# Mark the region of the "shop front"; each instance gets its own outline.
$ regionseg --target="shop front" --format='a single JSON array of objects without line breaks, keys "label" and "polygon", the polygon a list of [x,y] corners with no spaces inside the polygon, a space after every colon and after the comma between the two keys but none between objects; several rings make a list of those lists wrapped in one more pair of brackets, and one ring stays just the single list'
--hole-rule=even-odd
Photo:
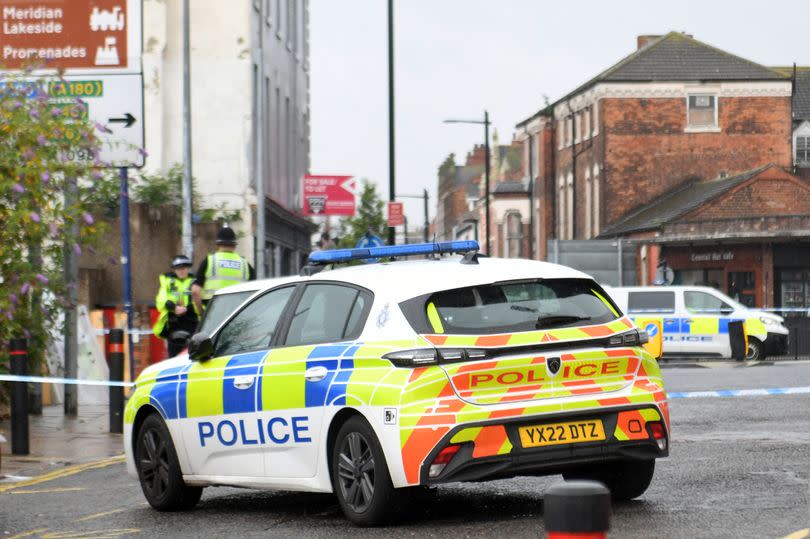
[{"label": "shop front", "polygon": [[771,248],[769,244],[755,243],[753,244],[741,244],[702,246],[692,245],[675,246],[671,245],[662,246],[661,263],[672,270],[672,284],[707,286],[720,290],[744,305],[751,307],[760,307],[773,304],[772,295],[773,284],[768,282],[773,274],[771,266]]}]

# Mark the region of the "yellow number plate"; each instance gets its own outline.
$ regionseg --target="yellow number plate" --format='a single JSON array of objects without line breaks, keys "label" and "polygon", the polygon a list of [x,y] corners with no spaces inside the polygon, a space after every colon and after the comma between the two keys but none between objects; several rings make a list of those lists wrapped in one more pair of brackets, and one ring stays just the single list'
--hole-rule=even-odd
[{"label": "yellow number plate", "polygon": [[524,448],[605,440],[606,438],[601,420],[583,420],[581,421],[560,423],[522,427],[519,428],[521,443]]}]

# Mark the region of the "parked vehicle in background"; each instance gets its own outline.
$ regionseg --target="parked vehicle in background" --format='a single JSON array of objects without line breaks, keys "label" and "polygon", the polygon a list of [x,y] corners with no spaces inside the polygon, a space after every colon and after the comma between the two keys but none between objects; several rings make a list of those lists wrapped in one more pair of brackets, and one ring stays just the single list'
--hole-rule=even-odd
[{"label": "parked vehicle in background", "polygon": [[754,361],[763,359],[769,355],[778,355],[787,352],[789,330],[784,326],[782,317],[746,307],[716,289],[700,286],[655,286],[651,287],[616,287],[606,288],[623,311],[633,319],[658,317],[662,319],[664,357],[731,357],[731,345],[729,338],[728,323],[734,321],[743,321],[748,343],[746,359]]}]

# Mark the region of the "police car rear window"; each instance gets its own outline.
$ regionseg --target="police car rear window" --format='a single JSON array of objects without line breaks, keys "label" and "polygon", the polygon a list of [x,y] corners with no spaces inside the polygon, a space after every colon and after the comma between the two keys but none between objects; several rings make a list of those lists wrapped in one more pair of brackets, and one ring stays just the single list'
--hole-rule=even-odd
[{"label": "police car rear window", "polygon": [[671,291],[654,291],[648,292],[630,292],[628,295],[628,313],[672,313],[675,309],[675,293]]},{"label": "police car rear window", "polygon": [[[618,310],[610,304],[606,294],[592,281],[584,279],[553,279],[498,283],[461,288],[438,292],[429,296],[424,303],[424,313],[432,332],[456,334],[492,334],[553,328],[583,326],[605,323],[618,318]],[[414,310],[405,308],[406,316]]]}]

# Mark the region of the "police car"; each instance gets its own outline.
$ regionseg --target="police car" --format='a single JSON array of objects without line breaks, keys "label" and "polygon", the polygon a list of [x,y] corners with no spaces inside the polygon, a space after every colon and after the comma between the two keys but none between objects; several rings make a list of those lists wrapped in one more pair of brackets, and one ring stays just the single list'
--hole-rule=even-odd
[{"label": "police car", "polygon": [[[451,242],[315,252],[301,277],[269,282],[215,327],[193,336],[186,355],[148,367],[138,378],[126,408],[124,437],[128,472],[139,478],[146,500],[157,510],[189,509],[198,502],[204,486],[221,485],[334,493],[347,518],[360,526],[385,523],[435,485],[457,481],[477,481],[523,475],[563,474],[565,478],[594,478],[606,484],[617,500],[641,496],[652,480],[656,458],[668,456],[669,420],[667,398],[657,360],[642,347],[646,338],[589,276],[566,267],[541,262],[478,257],[476,241]],[[394,261],[316,271],[336,263],[372,258]],[[423,255],[419,260],[399,260],[410,255]]]}]

